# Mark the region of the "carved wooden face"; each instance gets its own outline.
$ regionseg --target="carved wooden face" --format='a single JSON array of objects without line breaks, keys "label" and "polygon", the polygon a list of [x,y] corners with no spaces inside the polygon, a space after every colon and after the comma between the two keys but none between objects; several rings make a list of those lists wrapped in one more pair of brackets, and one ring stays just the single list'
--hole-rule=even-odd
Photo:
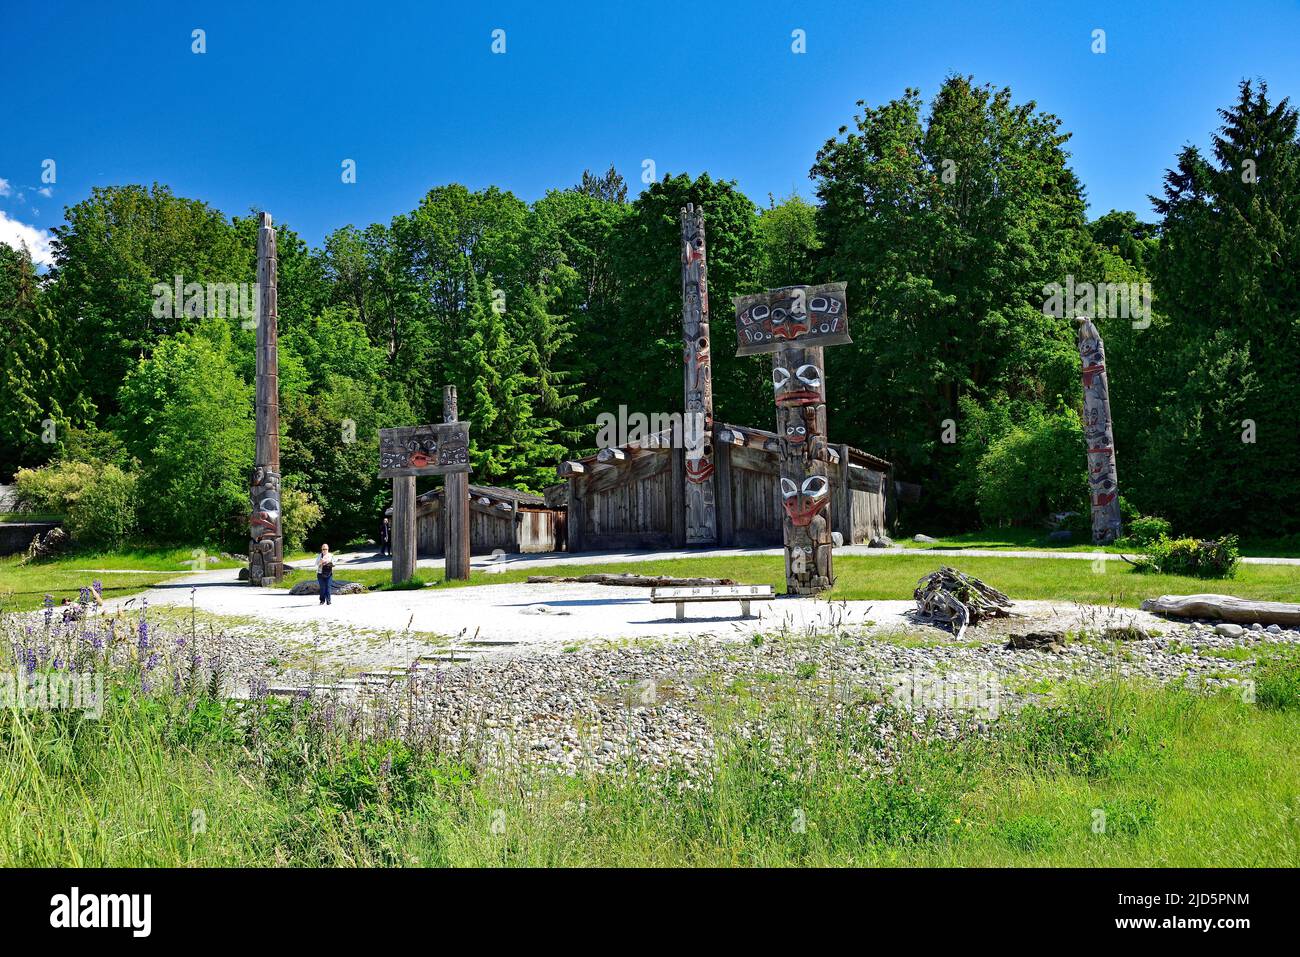
[{"label": "carved wooden face", "polygon": [[790,362],[792,368],[782,365],[779,358],[773,369],[773,383],[776,405],[781,406],[798,406],[814,404],[824,401],[822,370],[817,365],[810,363]]},{"label": "carved wooden face", "polygon": [[806,476],[799,485],[790,478],[781,477],[781,486],[783,506],[793,525],[800,527],[809,525],[813,519],[829,502],[829,482],[825,476],[817,475]]}]

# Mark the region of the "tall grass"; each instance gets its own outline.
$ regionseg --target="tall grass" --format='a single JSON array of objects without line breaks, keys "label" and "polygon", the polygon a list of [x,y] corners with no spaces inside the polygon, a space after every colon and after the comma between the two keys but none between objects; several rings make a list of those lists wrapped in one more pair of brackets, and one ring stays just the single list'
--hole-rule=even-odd
[{"label": "tall grass", "polygon": [[[457,744],[431,736],[401,703],[376,711],[324,698],[231,700],[220,667],[198,633],[164,634],[150,627],[146,616],[115,625],[6,622],[6,669],[94,668],[109,673],[111,689],[101,719],[66,711],[0,710],[0,863],[7,866],[308,865],[344,866],[1283,865],[1300,864],[1300,704],[1294,657],[1265,665],[1254,697],[1121,682],[1063,686],[1050,707],[1032,706],[950,740],[935,740],[923,716],[868,700],[832,703],[785,685],[770,688],[761,701],[714,701],[714,761],[706,773],[651,769],[630,761],[611,770],[561,774],[482,749],[471,735]],[[763,722],[748,721],[760,706]]]}]

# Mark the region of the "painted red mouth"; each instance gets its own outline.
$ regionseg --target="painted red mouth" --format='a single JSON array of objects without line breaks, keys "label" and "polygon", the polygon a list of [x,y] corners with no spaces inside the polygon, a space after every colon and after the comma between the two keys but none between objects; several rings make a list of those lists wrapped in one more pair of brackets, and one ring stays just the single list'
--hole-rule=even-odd
[{"label": "painted red mouth", "polygon": [[776,395],[776,405],[781,406],[801,406],[815,404],[822,400],[819,392],[808,390],[797,390]]},{"label": "painted red mouth", "polygon": [[255,515],[250,518],[250,528],[262,527],[274,531],[276,528],[275,522],[264,514]]},{"label": "painted red mouth", "polygon": [[806,440],[807,436],[805,435],[796,434],[794,435],[787,435],[787,441],[793,444],[801,444]]},{"label": "painted red mouth", "polygon": [[429,456],[423,452],[414,452],[408,458],[408,462],[411,467],[421,468],[429,465]]},{"label": "painted red mouth", "polygon": [[707,460],[701,459],[696,463],[686,462],[686,471],[688,480],[695,483],[701,483],[709,479],[714,474],[714,468],[712,462]]},{"label": "painted red mouth", "polygon": [[773,325],[771,331],[774,338],[790,340],[797,338],[809,330],[809,325],[803,324],[785,323],[787,324]]},{"label": "painted red mouth", "polygon": [[793,525],[800,527],[808,526],[817,513],[826,505],[826,499],[815,499],[802,508],[790,502],[783,502],[786,511]]}]

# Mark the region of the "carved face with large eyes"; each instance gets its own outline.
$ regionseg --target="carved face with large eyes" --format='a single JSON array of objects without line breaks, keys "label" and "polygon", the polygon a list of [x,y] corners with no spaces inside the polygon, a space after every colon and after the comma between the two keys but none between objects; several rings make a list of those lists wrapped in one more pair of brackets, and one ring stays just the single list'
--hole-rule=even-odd
[{"label": "carved face with large eyes", "polygon": [[[809,331],[810,325],[805,295],[802,289],[796,289],[794,295],[773,300],[770,307],[755,307],[755,317],[762,320],[774,339],[790,341],[796,339]],[[767,315],[759,317],[758,313],[764,309],[770,309]]]},{"label": "carved face with large eyes", "polygon": [[800,485],[785,477],[780,478],[783,506],[793,525],[800,527],[808,526],[816,515],[829,503],[829,482],[825,476],[813,475],[805,477]]},{"label": "carved face with large eyes", "polygon": [[815,404],[824,401],[822,375],[821,369],[817,365],[809,363],[793,364],[793,369],[780,364],[774,364],[772,377],[776,404],[780,406],[799,406]]}]

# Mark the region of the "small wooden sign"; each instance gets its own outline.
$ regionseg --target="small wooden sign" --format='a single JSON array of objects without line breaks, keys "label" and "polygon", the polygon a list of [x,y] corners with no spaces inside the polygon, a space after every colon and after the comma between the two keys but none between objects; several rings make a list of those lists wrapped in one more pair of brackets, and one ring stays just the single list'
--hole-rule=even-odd
[{"label": "small wooden sign", "polygon": [[750,295],[735,297],[737,341],[737,356],[743,356],[778,352],[790,345],[811,347],[850,343],[845,283],[828,284],[790,286]]},{"label": "small wooden sign", "polygon": [[382,478],[460,473],[467,473],[471,471],[468,455],[469,423],[456,421],[444,423],[384,429],[380,429],[380,467],[378,475]]}]

